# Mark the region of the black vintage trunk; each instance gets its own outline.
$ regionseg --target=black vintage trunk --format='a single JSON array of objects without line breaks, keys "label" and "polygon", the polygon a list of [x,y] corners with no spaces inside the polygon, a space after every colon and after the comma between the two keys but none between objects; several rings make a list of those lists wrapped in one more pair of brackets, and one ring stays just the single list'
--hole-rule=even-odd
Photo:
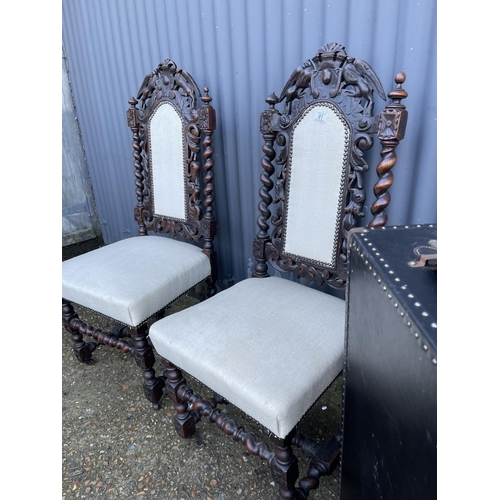
[{"label": "black vintage trunk", "polygon": [[[431,499],[437,497],[437,365],[437,229],[435,225],[380,229],[351,233],[349,282],[347,292],[348,306],[348,318],[344,388],[343,433],[341,464],[341,500],[364,500],[373,499],[396,500]],[[422,254],[428,257],[415,266]],[[427,264],[419,267],[426,260]]]}]

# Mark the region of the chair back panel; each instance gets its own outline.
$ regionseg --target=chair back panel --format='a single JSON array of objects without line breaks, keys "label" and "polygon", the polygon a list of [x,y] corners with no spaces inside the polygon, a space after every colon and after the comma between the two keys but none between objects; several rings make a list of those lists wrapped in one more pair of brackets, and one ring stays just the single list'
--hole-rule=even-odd
[{"label": "chair back panel", "polygon": [[201,95],[199,88],[189,73],[181,69],[171,59],[167,59],[145,77],[136,97],[129,100],[131,106],[127,112],[128,124],[133,133],[133,149],[137,203],[135,211],[135,218],[139,226],[139,234],[143,235],[151,231],[168,233],[189,240],[209,240],[207,252],[213,251],[211,242],[217,230],[213,212],[214,199],[212,134],[215,129],[215,111],[210,104],[211,98],[208,94],[208,88],[204,89],[205,95]]},{"label": "chair back panel", "polygon": [[185,190],[186,182],[184,170],[185,158],[185,150],[183,136],[184,125],[180,114],[170,102],[164,100],[154,111],[149,121],[149,136],[150,152],[149,156],[151,173],[151,191],[155,216],[177,219],[185,221],[187,215],[186,211],[187,203]]},{"label": "chair back panel", "polygon": [[332,103],[320,102],[306,108],[296,121],[292,129],[290,140],[291,146],[289,156],[287,195],[286,200],[286,213],[284,225],[284,253],[329,266],[334,266],[336,261],[338,234],[338,221],[340,220],[350,137],[349,127],[341,112]]},{"label": "chair back panel", "polygon": [[[343,46],[334,42],[322,46],[315,56],[296,68],[285,85],[279,97],[273,93],[265,101],[270,105],[261,115],[261,131],[264,139],[259,211],[257,223],[259,230],[254,241],[254,255],[256,259],[255,276],[268,276],[267,263],[281,271],[290,271],[298,277],[337,288],[344,288],[347,274],[347,234],[357,223],[357,219],[364,216],[363,209],[366,198],[363,177],[368,168],[363,153],[372,147],[379,125],[379,116],[373,116],[374,92],[386,101],[386,96],[380,81],[370,66],[365,62],[347,55]],[[281,110],[276,107],[281,102]]]}]

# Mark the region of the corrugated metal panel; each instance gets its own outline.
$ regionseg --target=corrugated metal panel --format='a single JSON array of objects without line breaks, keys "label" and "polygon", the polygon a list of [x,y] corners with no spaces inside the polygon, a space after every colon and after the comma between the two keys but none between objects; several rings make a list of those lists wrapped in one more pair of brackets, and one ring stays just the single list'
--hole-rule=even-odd
[{"label": "corrugated metal panel", "polygon": [[[135,94],[144,76],[167,57],[192,74],[200,87],[209,86],[217,116],[218,127],[214,135],[217,215],[219,226],[217,242],[221,278],[240,280],[248,275],[256,224],[262,140],[259,131],[259,115],[266,105],[264,98],[273,91],[279,93],[292,71],[326,43],[335,41],[344,45],[349,55],[366,60],[375,69],[387,91],[392,90],[395,72],[402,70],[407,73],[407,81],[409,121],[406,138],[399,148],[391,205],[388,210],[391,224],[433,223],[437,218],[436,143],[436,0],[285,0],[203,0],[85,0],[63,0],[63,43],[67,54],[77,109],[105,242],[109,243],[137,233],[132,211],[135,203],[131,140],[125,117],[128,99]],[[368,156],[373,167],[367,180],[367,187],[376,181],[375,167],[379,159],[379,149],[376,144]],[[369,191],[367,201],[368,208],[375,196]],[[376,104],[375,113],[384,108],[381,101]]]},{"label": "corrugated metal panel", "polygon": [[63,52],[62,63],[62,176],[64,189],[62,195],[62,247],[95,238],[100,234],[100,229],[93,205],[93,199],[79,127],[74,105],[70,82],[67,71],[66,58]]}]

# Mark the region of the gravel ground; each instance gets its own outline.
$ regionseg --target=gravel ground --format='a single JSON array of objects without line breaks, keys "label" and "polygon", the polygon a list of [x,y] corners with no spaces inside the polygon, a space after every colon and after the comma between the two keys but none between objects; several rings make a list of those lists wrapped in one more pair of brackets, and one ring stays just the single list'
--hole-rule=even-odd
[{"label": "gravel ground", "polygon": [[[236,443],[213,425],[202,421],[197,426],[197,435],[190,439],[181,439],[172,426],[173,406],[168,398],[162,399],[161,408],[155,412],[142,393],[142,376],[133,358],[107,346],[100,346],[93,354],[95,365],[86,365],[77,361],[73,353],[69,333],[62,329],[62,500],[85,499],[129,499],[134,498],[184,500],[195,498],[205,500],[276,499],[277,490],[265,462],[249,454],[241,443]],[[311,438],[329,436],[339,429],[342,382],[338,377],[299,424],[299,430]],[[333,475],[322,479],[320,488],[312,493],[309,498],[316,500],[338,499],[338,467]],[[265,440],[266,431],[232,405],[226,405],[227,412],[240,424]],[[168,315],[197,302],[199,293],[198,289],[192,294],[182,297],[168,310]],[[82,318],[94,326],[109,330],[113,325],[104,318],[86,311]],[[193,389],[204,395],[211,395],[209,391],[185,374]],[[307,470],[309,461],[298,454],[301,478]],[[163,371],[161,361],[157,355],[156,373]]]}]

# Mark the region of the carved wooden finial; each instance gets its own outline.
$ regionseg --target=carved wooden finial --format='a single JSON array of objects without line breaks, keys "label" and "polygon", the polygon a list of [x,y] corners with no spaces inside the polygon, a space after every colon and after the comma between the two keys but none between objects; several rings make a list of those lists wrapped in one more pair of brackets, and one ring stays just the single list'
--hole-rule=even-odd
[{"label": "carved wooden finial", "polygon": [[268,103],[270,107],[274,108],[275,104],[279,101],[279,99],[273,91],[272,94],[271,94],[265,99],[266,103]]},{"label": "carved wooden finial", "polygon": [[406,78],[406,74],[403,72],[398,72],[395,77],[395,83],[396,83],[400,85],[405,82]]},{"label": "carved wooden finial", "polygon": [[204,87],[204,89],[205,95],[201,97],[201,99],[204,103],[208,105],[212,100],[212,99],[209,95],[209,89],[208,87]]},{"label": "carved wooden finial", "polygon": [[138,102],[134,97],[131,97],[128,101],[128,102],[131,106],[135,107]]},{"label": "carved wooden finial", "polygon": [[396,89],[394,89],[388,93],[388,97],[394,101],[394,104],[400,104],[401,100],[408,97],[408,93],[402,88],[402,84],[406,81],[406,76],[404,72],[398,72],[395,77],[394,80],[397,85]]}]

